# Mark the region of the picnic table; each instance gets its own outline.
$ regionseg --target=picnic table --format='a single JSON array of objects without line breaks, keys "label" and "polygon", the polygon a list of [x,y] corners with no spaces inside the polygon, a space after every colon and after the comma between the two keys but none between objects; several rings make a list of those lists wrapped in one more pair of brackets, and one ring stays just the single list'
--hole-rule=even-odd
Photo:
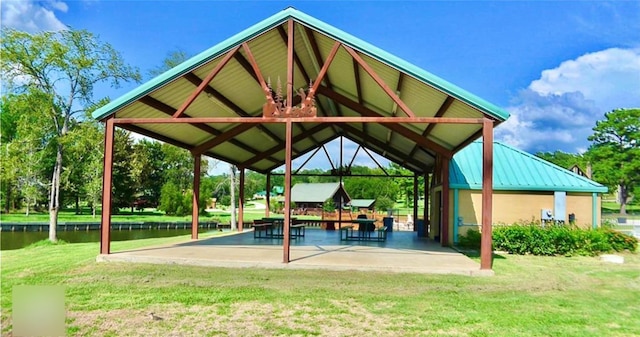
[{"label": "picnic table", "polygon": [[349,225],[341,226],[340,231],[340,237],[341,241],[377,241],[379,242],[386,241],[387,235],[387,227],[383,226],[379,228],[375,228],[373,224],[376,220],[362,221],[364,219],[358,219],[359,226],[357,230],[355,230],[353,225]]},{"label": "picnic table", "polygon": [[[284,217],[266,217],[261,220],[255,220],[253,225],[254,229],[254,238],[263,238],[280,239],[284,238],[283,228],[284,229]],[[289,237],[295,239],[306,236],[305,235],[306,224],[296,222],[297,218],[291,218],[292,223],[290,226]]]}]

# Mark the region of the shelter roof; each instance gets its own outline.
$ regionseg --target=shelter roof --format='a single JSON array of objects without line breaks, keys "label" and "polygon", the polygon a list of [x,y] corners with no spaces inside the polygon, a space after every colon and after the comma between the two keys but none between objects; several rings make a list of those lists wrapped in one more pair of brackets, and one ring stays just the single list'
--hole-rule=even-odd
[{"label": "shelter roof", "polygon": [[375,202],[377,200],[373,199],[352,199],[350,203],[351,208],[352,207],[363,208],[368,208],[372,206]]},{"label": "shelter roof", "polygon": [[[199,54],[142,85],[94,112],[93,117],[98,119],[115,118],[117,126],[242,167],[265,173],[285,163],[285,123],[243,124],[239,122],[211,123],[197,122],[196,118],[262,117],[265,93],[261,80],[271,82],[271,89],[277,93],[280,81],[286,87],[288,72],[288,37],[293,32],[293,90],[306,89],[318,78],[326,62],[328,67],[314,95],[319,117],[372,118],[393,118],[409,116],[408,109],[417,117],[428,118],[434,117],[479,119],[488,118],[498,124],[510,116],[506,111],[452,84],[389,53],[293,8],[287,8]],[[437,153],[449,156],[480,136],[482,124],[453,124],[404,122],[398,124],[370,122],[318,122],[310,119],[306,122],[294,123],[292,157],[297,158],[342,135],[378,154],[417,173],[431,171]],[[155,124],[131,121],[151,118],[168,120],[182,119],[182,123],[167,123]],[[204,90],[189,104],[185,104],[199,86]],[[186,105],[179,119],[173,116]],[[293,29],[289,32],[289,20],[293,21]],[[213,73],[212,81],[205,84]]]},{"label": "shelter roof", "polygon": [[[340,182],[335,182],[333,183],[299,183],[293,186],[291,190],[291,201],[296,202],[316,202],[321,203],[335,196],[341,188]],[[346,196],[346,191],[342,188],[342,190]]]},{"label": "shelter roof", "polygon": [[[499,142],[494,142],[493,173],[494,190],[545,191],[588,192],[607,193],[607,187],[531,154]],[[450,168],[450,188],[482,190],[482,142],[476,141],[454,155]]]}]

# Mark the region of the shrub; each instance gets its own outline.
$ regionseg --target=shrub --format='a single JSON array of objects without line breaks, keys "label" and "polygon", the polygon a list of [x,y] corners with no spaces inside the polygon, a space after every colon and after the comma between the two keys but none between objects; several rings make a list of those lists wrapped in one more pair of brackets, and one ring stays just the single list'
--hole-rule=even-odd
[{"label": "shrub", "polygon": [[631,252],[635,252],[638,247],[638,241],[635,237],[607,228],[600,229],[600,230],[606,238],[611,247],[615,251],[621,251],[628,250]]},{"label": "shrub", "polygon": [[503,250],[513,254],[527,254],[551,256],[556,255],[595,255],[608,252],[629,250],[633,252],[637,249],[638,241],[633,237],[608,228],[590,229],[582,229],[569,226],[562,226],[552,225],[545,227],[530,223],[528,224],[515,224],[511,226],[496,227],[492,235],[495,249]]},{"label": "shrub", "polygon": [[466,235],[460,235],[458,245],[463,248],[470,249],[479,249],[481,244],[481,233],[477,230],[473,229],[469,229],[466,233]]}]

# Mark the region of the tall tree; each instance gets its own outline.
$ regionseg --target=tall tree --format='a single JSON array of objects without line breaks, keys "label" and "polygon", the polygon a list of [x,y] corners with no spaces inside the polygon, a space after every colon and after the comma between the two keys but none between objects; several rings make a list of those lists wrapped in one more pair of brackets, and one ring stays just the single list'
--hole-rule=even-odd
[{"label": "tall tree", "polygon": [[135,187],[133,173],[133,139],[130,132],[121,129],[117,129],[114,138],[113,165],[112,176],[113,174],[113,187],[112,210],[117,213],[120,208],[132,207],[135,191]]},{"label": "tall tree", "polygon": [[605,114],[605,119],[598,121],[593,129],[594,133],[589,138],[592,144],[587,153],[593,164],[594,179],[606,185],[613,190],[617,187],[621,214],[626,214],[626,206],[629,200],[630,192],[634,192],[637,197],[640,184],[640,109],[617,109]]},{"label": "tall tree", "polygon": [[164,169],[164,160],[165,156],[162,147],[162,143],[146,139],[142,139],[133,145],[133,174],[137,192],[139,197],[143,198],[148,206],[155,207],[159,204],[162,187],[166,181]]},{"label": "tall tree", "polygon": [[566,169],[568,169],[576,165],[583,170],[586,169],[587,164],[588,160],[586,159],[584,155],[578,154],[567,153],[562,151],[556,151],[554,152],[539,152],[535,154],[538,157],[557,165]]},{"label": "tall tree", "polygon": [[[24,90],[28,88],[34,88],[47,95],[46,117],[54,127],[56,137],[60,140],[66,136],[72,126],[73,119],[82,114],[86,107],[92,103],[94,85],[101,82],[110,82],[114,86],[118,86],[121,81],[141,80],[138,70],[125,64],[121,56],[110,44],[99,41],[97,37],[85,30],[69,30],[31,34],[11,29],[3,29],[1,39],[2,58],[0,58],[0,67],[11,90]],[[61,176],[64,163],[64,142],[58,140],[50,187],[49,206],[50,220],[49,240],[57,241],[56,231],[60,201]]]},{"label": "tall tree", "polygon": [[5,112],[10,114],[11,110],[18,115],[13,131],[13,139],[5,144],[6,156],[3,160],[3,165],[7,165],[8,171],[13,170],[15,185],[19,190],[24,201],[25,215],[29,215],[32,206],[37,206],[39,200],[47,200],[43,193],[46,189],[45,167],[47,156],[50,152],[52,135],[52,129],[42,118],[43,101],[47,96],[36,90],[30,90],[20,95],[10,95],[7,100],[7,106]]},{"label": "tall tree", "polygon": [[149,70],[148,73],[150,77],[154,77],[159,75],[170,69],[175,67],[183,62],[188,59],[188,55],[185,51],[180,49],[176,49],[168,52],[166,56],[161,65],[158,66]]}]

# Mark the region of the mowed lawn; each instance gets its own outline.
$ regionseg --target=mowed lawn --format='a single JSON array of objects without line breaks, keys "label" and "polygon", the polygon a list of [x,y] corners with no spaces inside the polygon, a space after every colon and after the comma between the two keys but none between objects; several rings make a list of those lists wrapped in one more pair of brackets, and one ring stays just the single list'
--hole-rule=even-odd
[{"label": "mowed lawn", "polygon": [[[268,336],[277,335],[312,336],[639,336],[640,330],[640,256],[624,253],[625,263],[621,265],[605,263],[591,257],[545,257],[497,255],[494,263],[495,277],[485,277],[308,270],[235,269],[95,262],[98,243],[41,246],[2,252],[2,333],[9,336],[11,329],[11,290],[14,285],[66,285],[67,327],[68,335],[87,336]],[[114,251],[187,240],[185,236],[111,243]],[[163,319],[152,320],[150,311]]]}]

